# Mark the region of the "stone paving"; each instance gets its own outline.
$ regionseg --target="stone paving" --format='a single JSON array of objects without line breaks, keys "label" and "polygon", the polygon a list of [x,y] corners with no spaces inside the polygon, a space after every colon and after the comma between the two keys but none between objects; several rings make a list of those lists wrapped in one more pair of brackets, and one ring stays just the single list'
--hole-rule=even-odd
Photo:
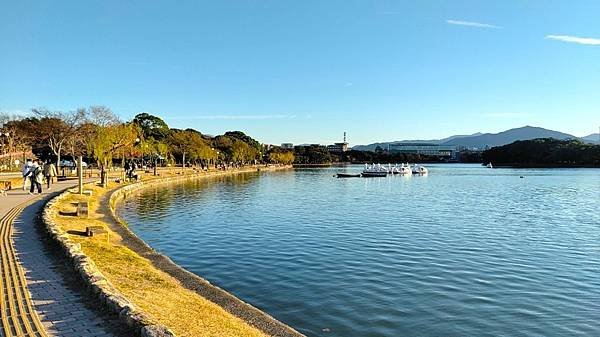
[{"label": "stone paving", "polygon": [[[116,318],[102,312],[89,301],[83,287],[73,273],[61,262],[57,252],[53,249],[52,244],[46,241],[40,229],[37,217],[48,195],[43,195],[40,200],[18,189],[10,192],[8,196],[0,196],[0,219],[14,207],[29,200],[32,202],[15,218],[12,224],[12,240],[18,262],[21,266],[26,280],[26,286],[36,313],[48,336],[81,337],[119,337],[130,336],[129,332],[124,330]],[[63,189],[73,184],[73,182],[56,184],[52,190]],[[1,331],[5,329],[0,329],[0,336],[5,337]]]}]

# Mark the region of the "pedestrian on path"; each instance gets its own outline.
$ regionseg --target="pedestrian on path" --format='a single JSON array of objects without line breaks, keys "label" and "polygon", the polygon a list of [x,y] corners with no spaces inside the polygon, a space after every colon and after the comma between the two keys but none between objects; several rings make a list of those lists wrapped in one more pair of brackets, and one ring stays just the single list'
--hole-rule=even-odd
[{"label": "pedestrian on path", "polygon": [[37,188],[37,193],[40,194],[42,193],[42,185],[44,177],[43,171],[44,169],[41,160],[40,160],[33,162],[33,164],[31,169],[30,182],[31,180],[30,194],[34,194],[34,192]]},{"label": "pedestrian on path", "polygon": [[23,184],[23,191],[25,191],[27,187],[27,183],[30,182],[31,170],[33,164],[31,159],[27,159],[27,160],[23,167],[22,166]]},{"label": "pedestrian on path", "polygon": [[50,189],[54,179],[57,175],[57,171],[55,166],[54,165],[51,160],[48,160],[45,166],[44,167],[44,175],[46,179],[47,185],[47,189]]}]

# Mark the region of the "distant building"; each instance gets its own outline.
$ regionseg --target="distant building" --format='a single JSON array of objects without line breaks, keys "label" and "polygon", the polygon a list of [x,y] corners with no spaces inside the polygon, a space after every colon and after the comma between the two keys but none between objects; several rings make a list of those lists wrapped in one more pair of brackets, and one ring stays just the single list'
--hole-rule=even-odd
[{"label": "distant building", "polygon": [[346,142],[342,143],[335,143],[332,145],[328,145],[327,148],[330,152],[335,153],[342,153],[348,151],[348,143],[344,143]]},{"label": "distant building", "polygon": [[435,156],[443,158],[456,158],[457,152],[456,146],[450,145],[442,145],[422,143],[401,143],[397,144],[389,144],[389,152],[403,153],[408,154],[417,154],[422,155]]},{"label": "distant building", "polygon": [[294,147],[293,143],[282,143],[281,146],[281,148],[286,149],[294,149]]},{"label": "distant building", "polygon": [[348,145],[349,145],[346,141],[346,132],[344,132],[343,141],[344,142],[339,143],[335,143],[332,145],[328,145],[327,148],[331,153],[343,153],[348,151]]}]

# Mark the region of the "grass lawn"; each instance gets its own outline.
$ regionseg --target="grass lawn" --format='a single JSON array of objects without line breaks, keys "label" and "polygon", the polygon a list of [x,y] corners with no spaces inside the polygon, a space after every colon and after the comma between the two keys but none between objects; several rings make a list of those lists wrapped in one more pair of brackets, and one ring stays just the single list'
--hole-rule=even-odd
[{"label": "grass lawn", "polygon": [[[55,220],[63,229],[70,232],[70,239],[81,244],[83,252],[90,257],[110,282],[132,302],[152,317],[155,321],[168,327],[179,336],[265,336],[262,332],[227,312],[216,304],[185,288],[173,277],[153,267],[150,261],[122,245],[120,236],[109,228],[107,222],[114,223],[108,209],[106,193],[118,185],[113,183],[106,189],[90,184],[85,188],[93,190],[93,197],[72,194],[55,205],[63,214],[57,215]],[[109,233],[109,243],[105,234],[89,238],[82,235],[86,227],[93,225],[105,225]],[[89,219],[83,219],[67,214],[76,210],[75,203],[79,201],[89,201]]]}]

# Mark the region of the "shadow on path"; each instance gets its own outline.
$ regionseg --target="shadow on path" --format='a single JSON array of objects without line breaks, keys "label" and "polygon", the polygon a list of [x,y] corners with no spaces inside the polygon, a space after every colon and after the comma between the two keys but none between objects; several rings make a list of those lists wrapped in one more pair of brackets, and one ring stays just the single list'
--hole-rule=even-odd
[{"label": "shadow on path", "polygon": [[50,336],[82,336],[123,337],[132,335],[131,331],[124,328],[118,321],[118,317],[105,312],[89,297],[86,289],[73,270],[66,266],[63,256],[53,242],[45,235],[39,215],[45,203],[43,200],[38,200],[26,207],[23,211],[15,220],[13,226],[14,231],[13,235],[14,245],[20,263],[24,270],[28,288],[35,308],[46,330]]}]

